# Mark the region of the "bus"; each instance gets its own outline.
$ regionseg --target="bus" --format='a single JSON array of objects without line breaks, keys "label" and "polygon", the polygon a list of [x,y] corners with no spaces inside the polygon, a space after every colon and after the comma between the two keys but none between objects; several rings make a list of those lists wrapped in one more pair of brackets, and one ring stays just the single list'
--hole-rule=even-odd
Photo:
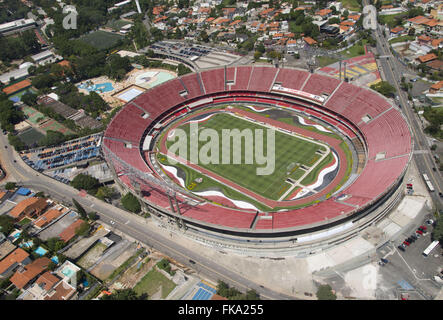
[{"label": "bus", "polygon": [[430,254],[433,249],[439,244],[439,241],[437,240],[435,241],[434,241],[423,251],[423,255],[426,257]]},{"label": "bus", "polygon": [[434,192],[435,190],[430,180],[429,181],[429,176],[428,178],[427,174],[422,174],[422,175],[427,186],[430,192]]}]

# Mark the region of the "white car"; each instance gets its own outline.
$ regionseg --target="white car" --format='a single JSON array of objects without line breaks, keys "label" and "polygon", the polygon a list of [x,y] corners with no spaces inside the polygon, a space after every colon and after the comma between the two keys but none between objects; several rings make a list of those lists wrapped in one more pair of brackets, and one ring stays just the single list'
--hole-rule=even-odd
[{"label": "white car", "polygon": [[431,225],[435,222],[431,219],[430,219],[426,221],[426,224]]}]

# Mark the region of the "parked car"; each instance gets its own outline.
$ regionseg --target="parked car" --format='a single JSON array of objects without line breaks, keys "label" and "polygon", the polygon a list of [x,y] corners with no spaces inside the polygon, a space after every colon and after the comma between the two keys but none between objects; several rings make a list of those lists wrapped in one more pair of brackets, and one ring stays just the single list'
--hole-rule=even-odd
[{"label": "parked car", "polygon": [[411,244],[409,242],[405,240],[403,243],[404,245],[408,246]]},{"label": "parked car", "polygon": [[399,250],[404,251],[405,251],[405,249],[404,245],[399,245],[398,248]]},{"label": "parked car", "polygon": [[428,230],[427,229],[427,227],[423,225],[418,228],[424,231]]},{"label": "parked car", "polygon": [[413,234],[409,237],[415,240],[414,241],[418,239],[416,235],[417,234]]},{"label": "parked car", "polygon": [[416,233],[422,235],[423,235],[423,232],[422,231],[418,229],[417,231],[416,229]]},{"label": "parked car", "polygon": [[410,243],[416,242],[415,241],[415,239],[411,237],[409,237],[405,240]]},{"label": "parked car", "polygon": [[435,222],[431,219],[430,219],[426,221],[426,224],[431,225]]},{"label": "parked car", "polygon": [[387,259],[383,258],[381,258],[381,262],[384,262],[382,263],[387,264],[389,261]]}]

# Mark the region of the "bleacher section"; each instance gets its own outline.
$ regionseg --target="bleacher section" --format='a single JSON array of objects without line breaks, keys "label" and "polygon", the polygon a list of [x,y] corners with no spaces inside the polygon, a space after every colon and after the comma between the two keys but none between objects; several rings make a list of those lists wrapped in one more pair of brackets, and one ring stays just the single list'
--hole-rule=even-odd
[{"label": "bleacher section", "polygon": [[250,80],[248,90],[255,91],[259,91],[268,92],[273,83],[274,78],[278,69],[271,67],[257,67],[257,66],[253,68]]},{"label": "bleacher section", "polygon": [[120,111],[114,118],[108,128],[106,132],[106,137],[124,140],[138,145],[140,141],[142,135],[145,129],[149,124],[152,120],[143,118],[143,111],[138,108],[131,103],[126,105],[125,109]]},{"label": "bleacher section", "polygon": [[325,94],[330,95],[336,88],[339,84],[340,82],[339,80],[323,76],[316,74],[312,74],[310,78],[308,80],[305,85],[301,90],[315,95],[321,95]]},{"label": "bleacher section", "polygon": [[236,67],[236,79],[235,83],[232,87],[231,85],[231,90],[247,90],[248,85],[252,70],[252,66],[240,66]]},{"label": "bleacher section", "polygon": [[220,92],[224,91],[224,86],[225,82],[224,75],[224,69],[214,69],[216,70],[212,70],[206,71],[201,73],[201,77],[204,83],[205,87],[206,93],[210,94],[211,93]]},{"label": "bleacher section", "polygon": [[275,83],[279,83],[284,87],[293,89],[300,90],[305,81],[308,77],[309,75],[310,74],[304,71],[292,69],[280,69],[280,70],[275,81]]},{"label": "bleacher section", "polygon": [[[145,172],[152,172],[144,160],[139,148],[141,139],[146,128],[153,123],[157,124],[155,130],[159,130],[163,123],[167,123],[166,117],[168,110],[176,112],[171,119],[187,112],[186,101],[202,96],[205,90],[215,102],[224,102],[228,103],[237,101],[274,104],[310,114],[337,127],[352,139],[357,139],[355,134],[340,121],[360,130],[366,143],[367,157],[359,157],[359,168],[360,176],[349,186],[340,193],[350,196],[343,200],[337,200],[335,196],[323,201],[301,209],[256,215],[256,213],[245,210],[236,210],[207,203],[191,207],[180,200],[180,210],[185,219],[206,224],[216,228],[242,229],[249,231],[288,229],[304,225],[323,224],[356,211],[355,206],[366,207],[387,192],[398,180],[407,167],[411,151],[411,136],[407,123],[398,109],[393,107],[381,96],[368,90],[329,77],[294,69],[278,69],[271,67],[253,66],[238,66],[209,70],[201,73],[201,83],[197,74],[186,75],[156,87],[139,96],[132,102],[127,104],[112,120],[105,133],[103,143],[113,153],[127,164]],[[314,102],[306,102],[295,96],[278,95],[268,91],[275,82],[286,88],[299,90],[317,95],[327,94],[329,97],[325,105],[315,105],[316,110],[311,109]],[[168,199],[160,186],[148,186],[141,183],[141,188],[147,201],[158,205],[166,210],[170,210]],[[130,187],[130,179],[124,174],[125,166],[113,163],[120,180]],[[193,109],[198,110],[201,106],[197,104],[201,99],[192,101]],[[365,147],[359,143],[359,155],[364,155]],[[326,114],[329,110],[342,116],[332,117]],[[132,142],[132,148],[124,147],[127,142]],[[185,89],[189,94],[180,95]],[[231,86],[227,84],[231,81],[236,82]],[[241,92],[248,90],[261,92]],[[368,164],[363,166],[365,158]],[[143,116],[143,109],[148,115]]]},{"label": "bleacher section", "polygon": [[141,156],[141,154],[137,144],[132,146],[131,148],[127,148],[123,142],[109,139],[105,138],[103,142],[112,152],[120,158],[127,163],[140,170],[143,171],[149,170]]},{"label": "bleacher section", "polygon": [[183,76],[181,79],[184,84],[186,89],[188,93],[186,97],[186,99],[190,99],[203,95],[204,93],[201,88],[197,77],[197,74],[193,73],[193,74]]}]

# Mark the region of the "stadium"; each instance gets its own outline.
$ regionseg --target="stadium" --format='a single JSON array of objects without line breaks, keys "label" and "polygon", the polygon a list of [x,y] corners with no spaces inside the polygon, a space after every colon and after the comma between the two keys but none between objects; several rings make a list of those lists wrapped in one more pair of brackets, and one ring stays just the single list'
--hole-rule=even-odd
[{"label": "stadium", "polygon": [[[200,242],[222,247],[258,250],[300,247],[311,248],[339,243],[384,217],[401,199],[403,192],[402,183],[412,156],[412,142],[410,129],[400,110],[378,93],[337,79],[297,69],[253,65],[218,68],[185,75],[168,81],[151,89],[129,101],[113,118],[104,134],[102,151],[115,176],[117,182],[140,199],[146,211],[161,224],[173,224],[179,230]],[[223,152],[206,151],[206,155],[214,161],[199,162],[192,159],[190,149],[203,151],[205,139],[212,135],[224,140],[227,130],[243,133],[237,144],[228,137],[226,146],[219,141],[215,145]],[[180,133],[196,137],[197,143],[188,142],[183,144],[185,153],[179,155],[172,151]],[[255,145],[248,151],[243,150],[256,138],[269,143],[271,130],[275,144],[273,149],[266,145],[258,162],[259,148]],[[272,149],[275,155],[272,173],[258,176],[259,170],[265,170],[264,154],[269,155]],[[230,156],[227,162],[219,161],[226,152]],[[258,131],[265,131],[261,136],[246,133]]]}]

